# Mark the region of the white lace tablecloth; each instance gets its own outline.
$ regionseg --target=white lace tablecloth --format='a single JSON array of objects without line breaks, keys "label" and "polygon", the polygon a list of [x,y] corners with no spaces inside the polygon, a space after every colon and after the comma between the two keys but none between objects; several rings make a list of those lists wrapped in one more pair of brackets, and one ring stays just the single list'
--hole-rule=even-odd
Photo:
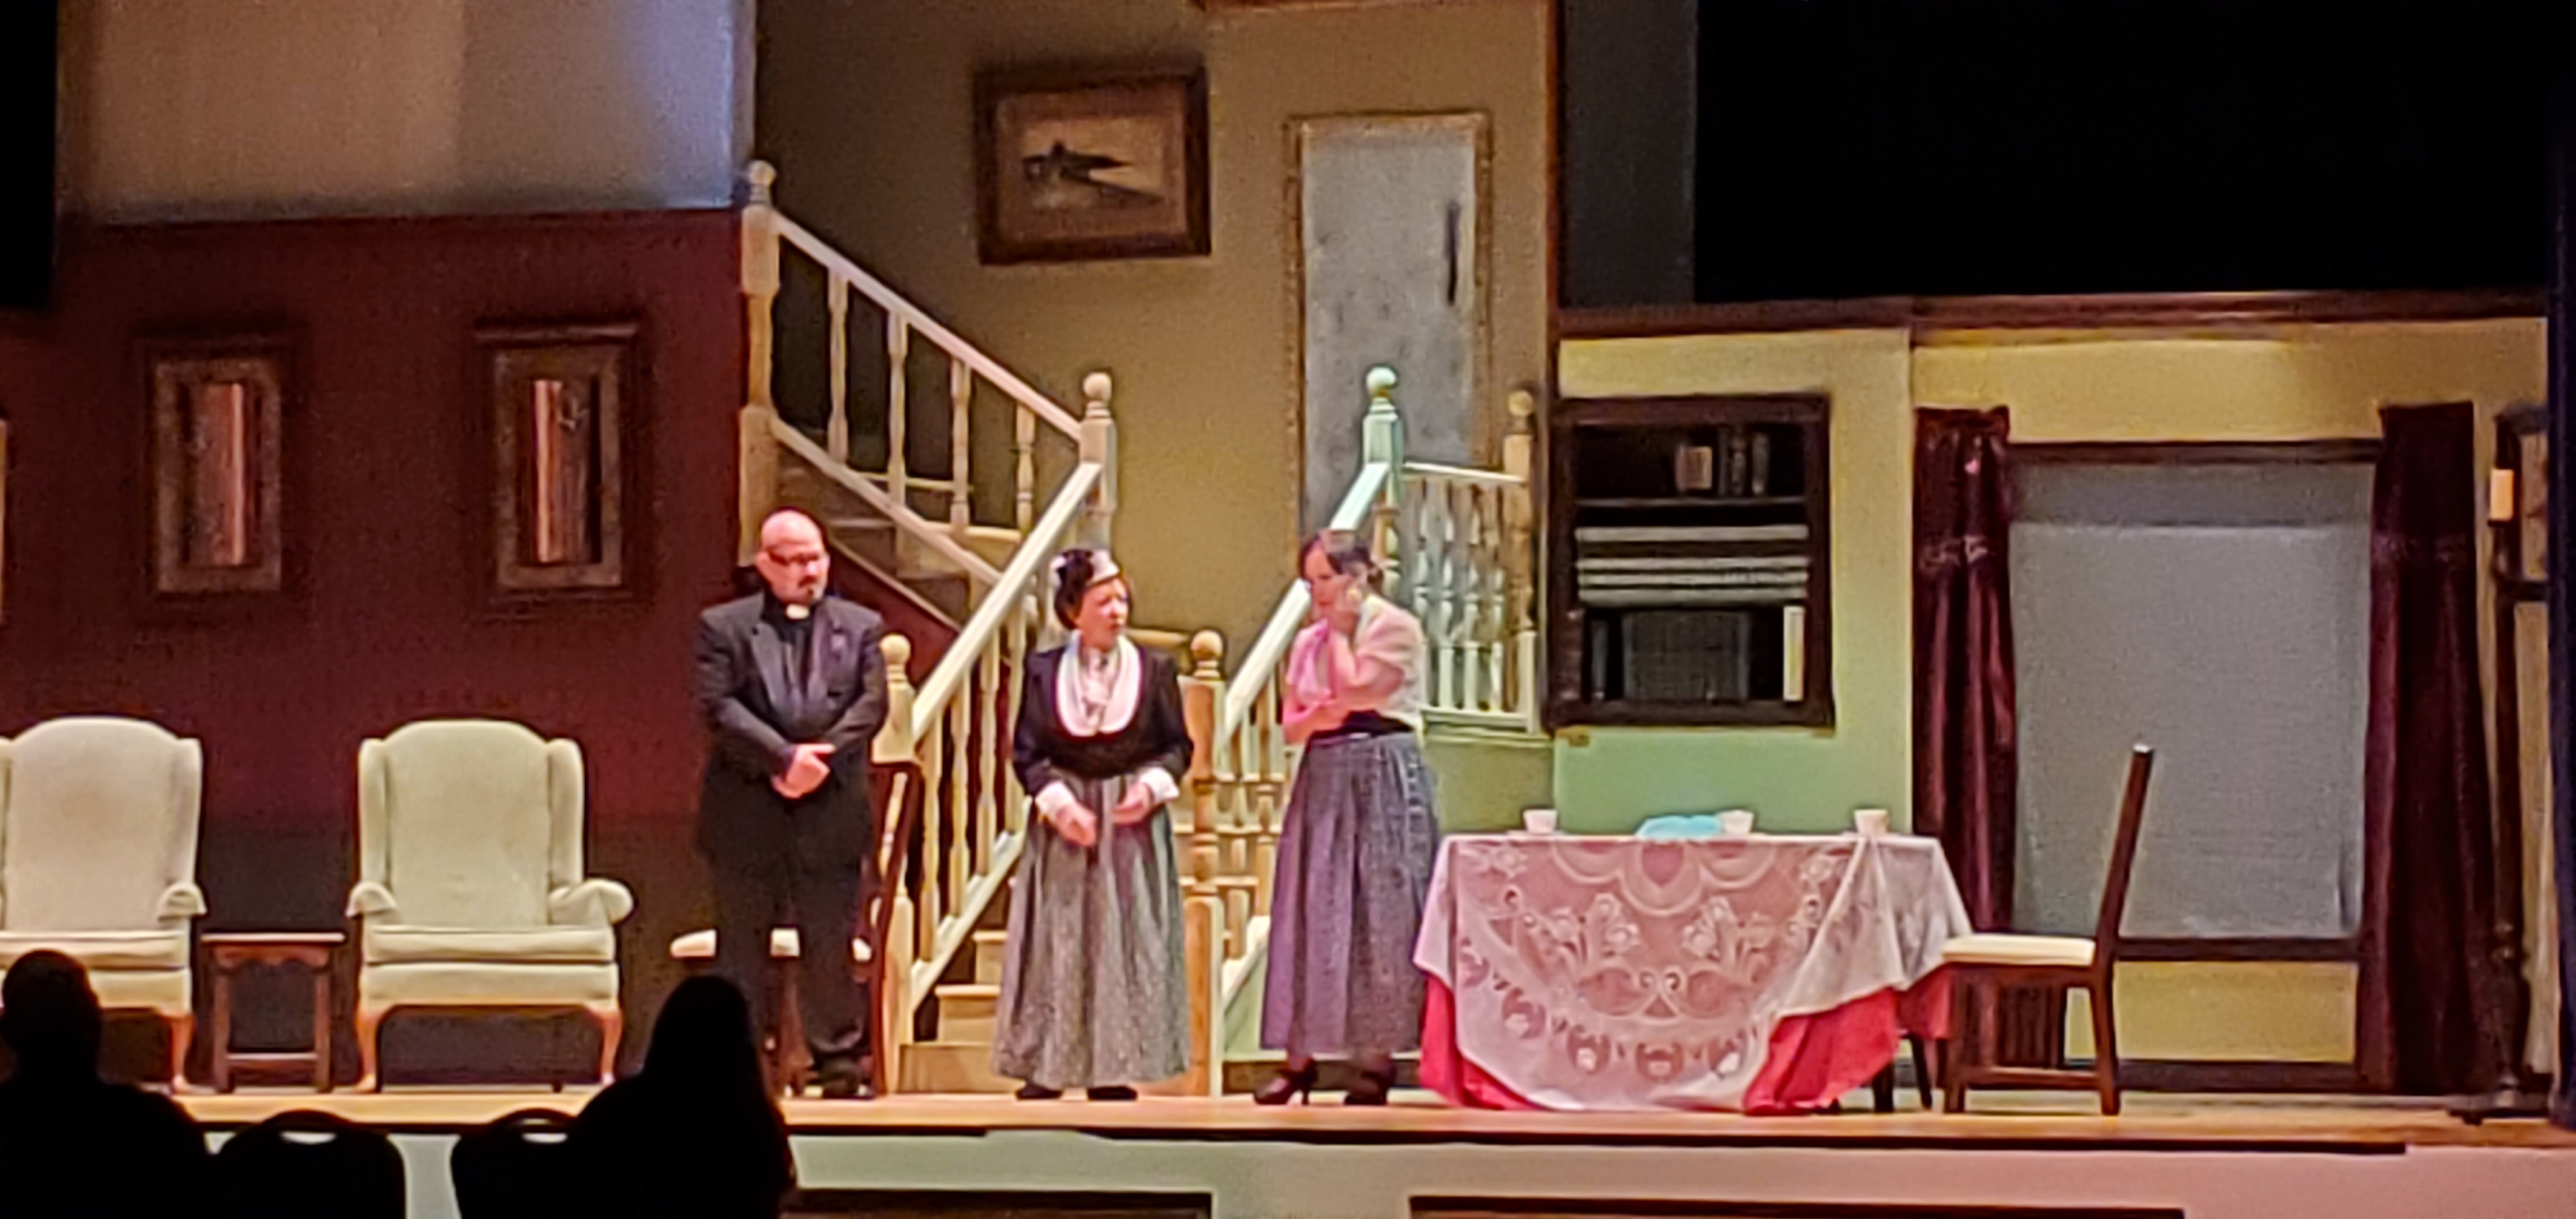
[{"label": "white lace tablecloth", "polygon": [[1531,1106],[1565,1110],[1736,1109],[1764,1068],[1774,1031],[1785,1018],[1824,1013],[1881,991],[1906,991],[1935,973],[1942,944],[1972,927],[1937,841],[1901,835],[1775,836],[1681,840],[1518,834],[1450,837],[1442,846],[1416,951],[1415,963],[1448,991],[1454,1025],[1426,1031],[1426,1055],[1450,1050]]}]

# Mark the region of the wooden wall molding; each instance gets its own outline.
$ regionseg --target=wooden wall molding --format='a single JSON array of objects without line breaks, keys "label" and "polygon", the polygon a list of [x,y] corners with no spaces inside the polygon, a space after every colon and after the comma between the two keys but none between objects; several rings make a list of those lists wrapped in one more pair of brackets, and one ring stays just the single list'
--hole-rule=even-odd
[{"label": "wooden wall molding", "polygon": [[2070,329],[2212,327],[2341,323],[2463,321],[2544,316],[2546,294],[2537,289],[2467,291],[2166,293],[2065,296],[1892,297],[1556,310],[1555,323],[1559,339],[1641,338],[1830,329],[1905,329],[1918,333],[1988,329]]}]

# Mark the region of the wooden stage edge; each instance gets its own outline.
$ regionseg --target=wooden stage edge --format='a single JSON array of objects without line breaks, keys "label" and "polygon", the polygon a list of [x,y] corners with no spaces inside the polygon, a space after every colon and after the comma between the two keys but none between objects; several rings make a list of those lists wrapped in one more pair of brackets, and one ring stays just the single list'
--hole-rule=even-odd
[{"label": "wooden stage edge", "polygon": [[[869,1102],[798,1100],[784,1106],[793,1133],[810,1137],[973,1137],[1002,1132],[1058,1132],[1124,1140],[1330,1144],[1461,1144],[1617,1147],[1839,1146],[1941,1150],[2146,1150],[2318,1154],[2397,1154],[2414,1147],[2493,1147],[2576,1151],[2576,1134],[2531,1121],[2462,1124],[2431,1104],[2352,1099],[2149,1096],[2132,1098],[2127,1115],[2108,1120],[2057,1097],[2011,1094],[1972,1097],[1972,1113],[1954,1116],[1917,1111],[1785,1117],[1684,1113],[1513,1113],[1455,1109],[1401,1095],[1385,1109],[1347,1109],[1330,1099],[1310,1107],[1261,1108],[1244,1099],[1148,1098],[1134,1103],[1020,1102],[1004,1096],[901,1096]],[[288,1110],[322,1110],[370,1127],[402,1132],[455,1133],[529,1107],[574,1112],[588,1098],[584,1090],[525,1089],[473,1091],[398,1090],[377,1094],[270,1091],[183,1095],[179,1099],[202,1124],[233,1130]]]}]

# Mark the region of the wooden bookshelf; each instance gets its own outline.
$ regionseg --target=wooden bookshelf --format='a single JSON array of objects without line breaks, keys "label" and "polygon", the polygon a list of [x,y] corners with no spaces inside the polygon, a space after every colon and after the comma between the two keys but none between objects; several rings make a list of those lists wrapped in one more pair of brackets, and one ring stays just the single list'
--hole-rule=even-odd
[{"label": "wooden bookshelf", "polygon": [[1551,725],[1832,725],[1827,402],[1821,395],[1563,400],[1551,412],[1549,522],[1550,686],[1545,712]]}]

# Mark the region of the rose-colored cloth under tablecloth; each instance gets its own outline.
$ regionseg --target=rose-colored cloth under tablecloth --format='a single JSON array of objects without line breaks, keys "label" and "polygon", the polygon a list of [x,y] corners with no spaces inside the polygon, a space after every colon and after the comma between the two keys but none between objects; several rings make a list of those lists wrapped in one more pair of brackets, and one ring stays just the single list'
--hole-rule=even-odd
[{"label": "rose-colored cloth under tablecloth", "polygon": [[1938,1037],[1948,1008],[1940,947],[1971,925],[1937,841],[1904,836],[1767,836],[1690,840],[1505,834],[1452,837],[1443,843],[1415,956],[1431,982],[1424,1031],[1422,1081],[1459,1105],[1567,1110],[1697,1109],[1790,1112],[1820,1108],[1867,1081],[1892,1060],[1904,1031]]}]

